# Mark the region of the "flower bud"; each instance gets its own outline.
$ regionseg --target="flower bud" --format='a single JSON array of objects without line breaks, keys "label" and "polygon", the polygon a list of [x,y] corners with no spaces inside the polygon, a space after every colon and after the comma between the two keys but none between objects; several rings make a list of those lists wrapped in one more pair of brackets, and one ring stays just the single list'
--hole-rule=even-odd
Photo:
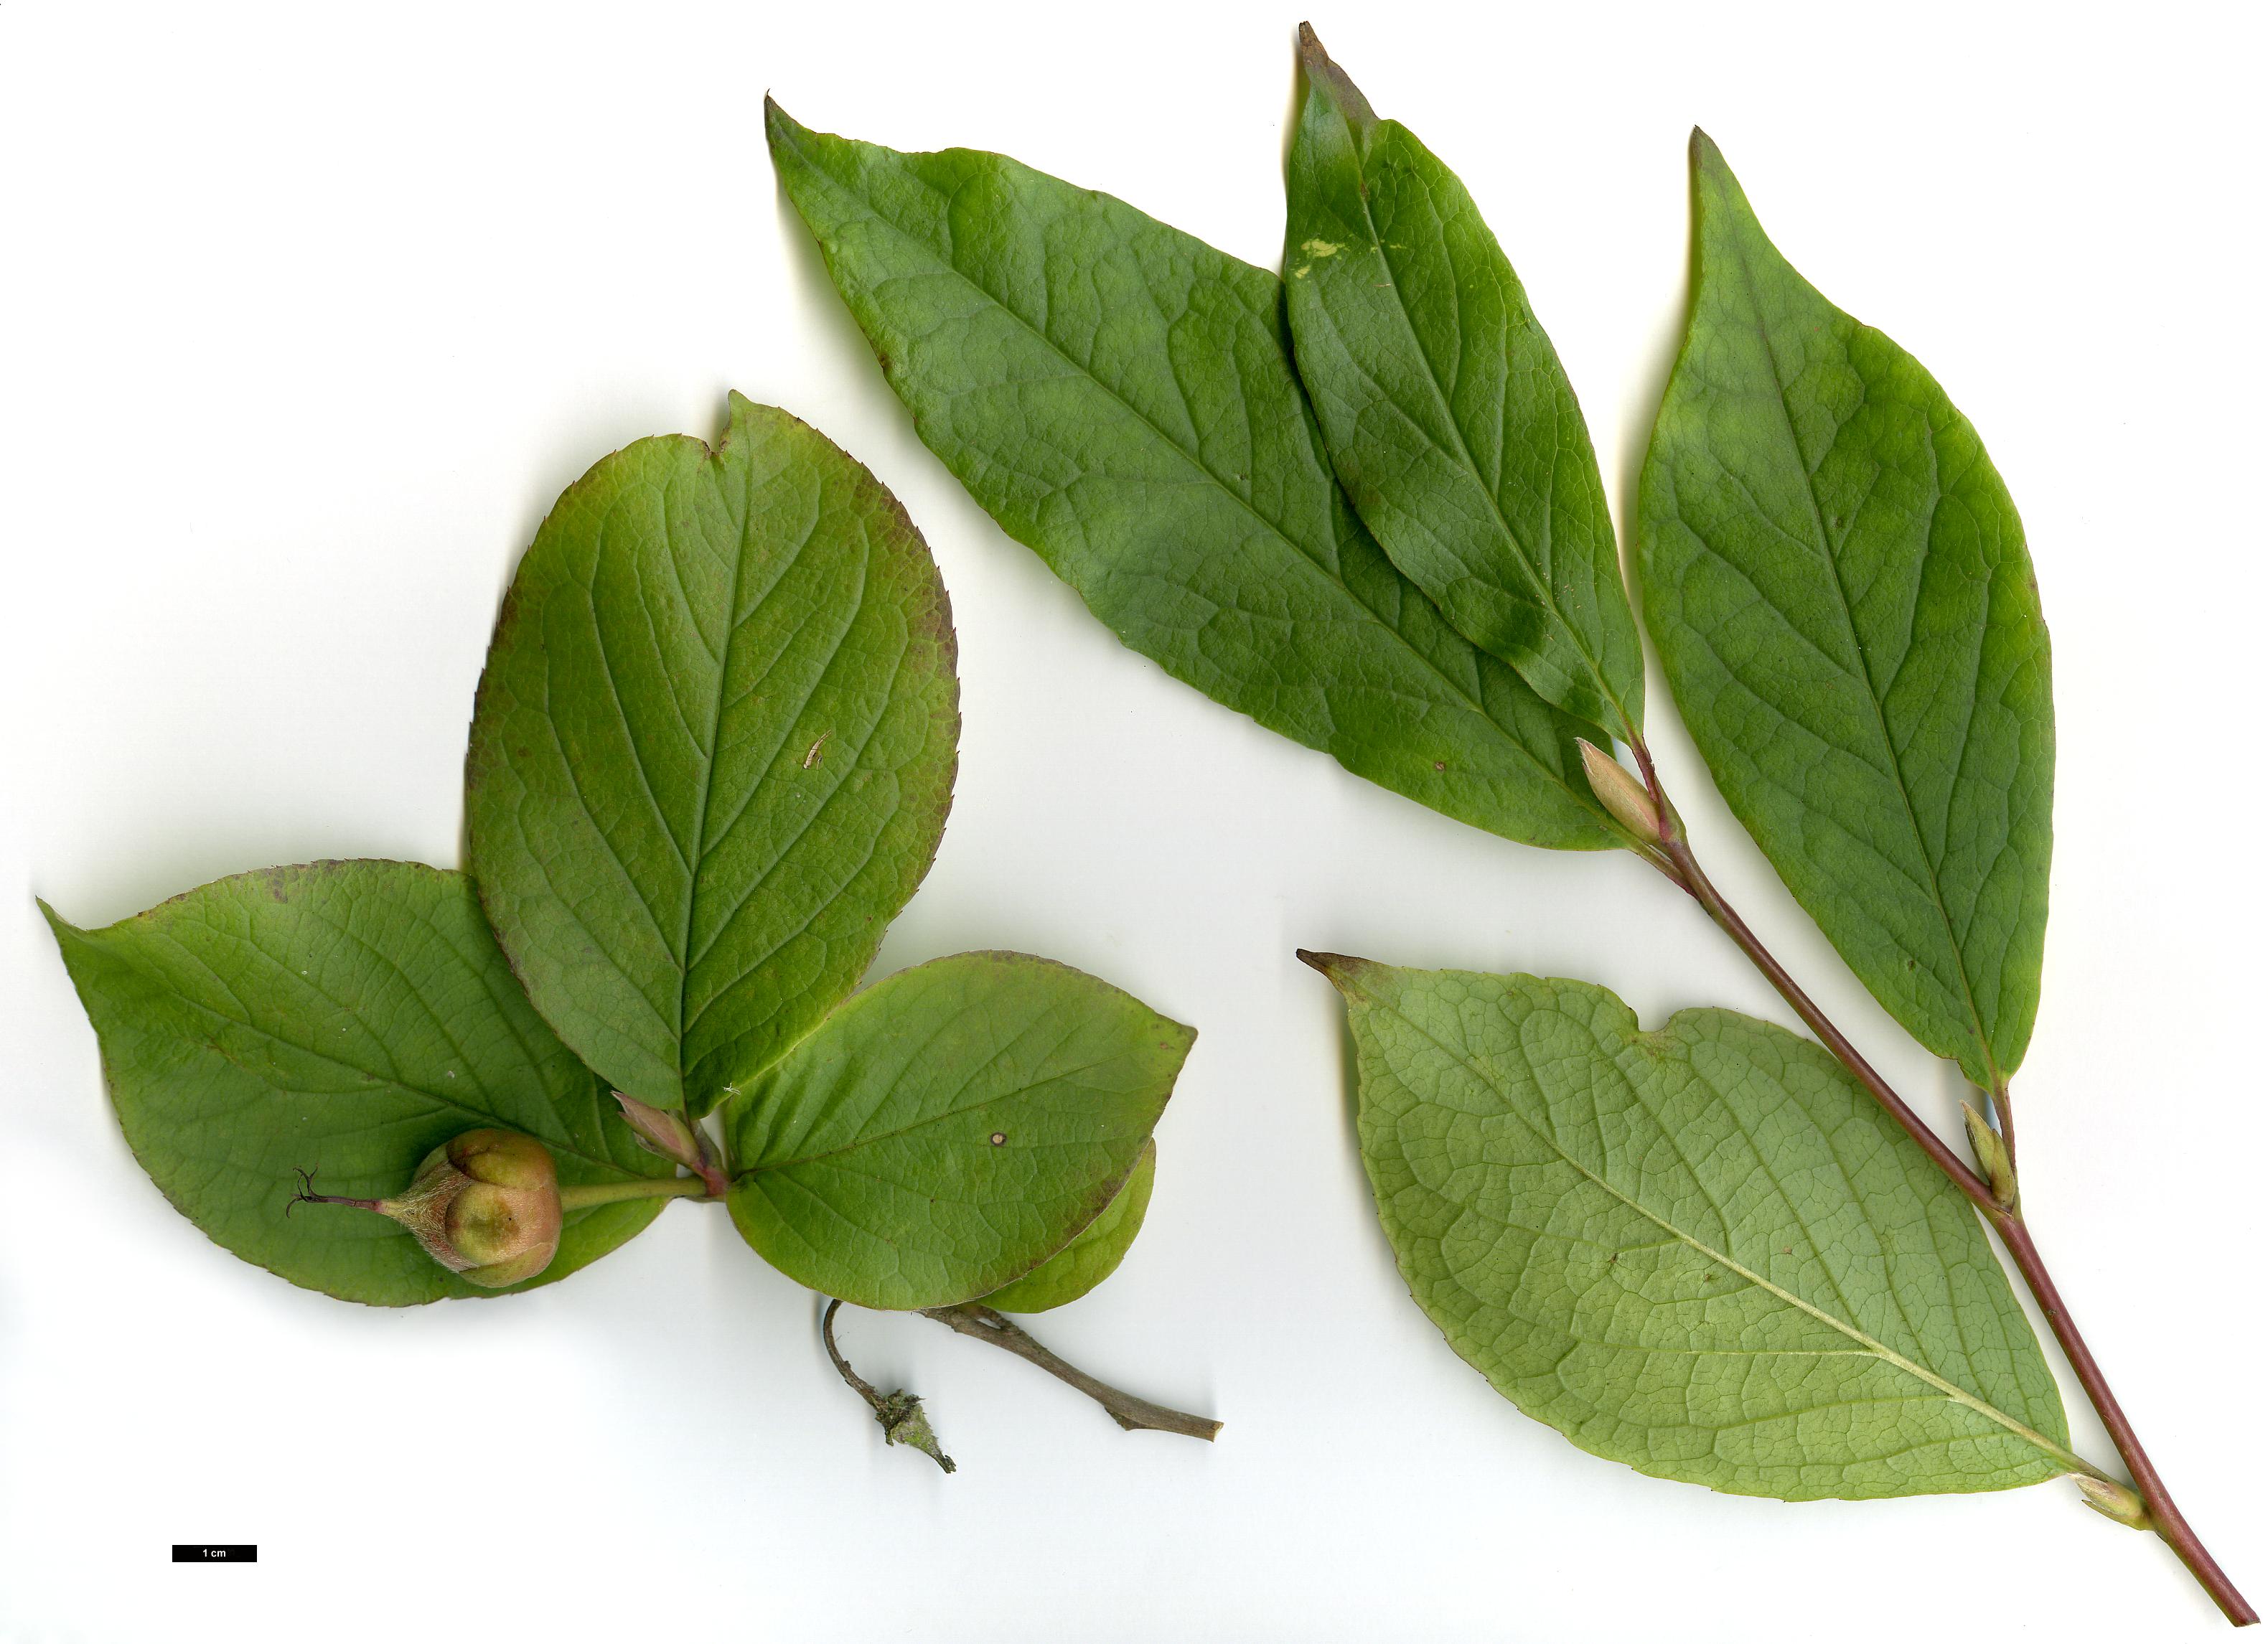
[{"label": "flower bud", "polygon": [[386,1215],[409,1230],[434,1259],[476,1286],[501,1288],[541,1273],[556,1253],[562,1229],[563,1209],[554,1160],[543,1144],[524,1134],[487,1128],[466,1132],[427,1155],[406,1191],[393,1198],[374,1200],[319,1195],[303,1190],[292,1202],[340,1203]]},{"label": "flower bud", "polygon": [[1660,813],[1646,789],[1608,753],[1581,738],[1577,739],[1588,783],[1604,809],[1626,828],[1649,843],[1662,838]]},{"label": "flower bud", "polygon": [[712,1197],[724,1198],[729,1187],[707,1135],[681,1112],[656,1108],[618,1091],[613,1093],[625,1119],[643,1149],[674,1161],[701,1177]]},{"label": "flower bud", "polygon": [[2104,1516],[2131,1528],[2149,1529],[2153,1523],[2146,1506],[2134,1490],[2117,1484],[2081,1475],[2073,1479],[2086,1504]]},{"label": "flower bud", "polygon": [[1984,1178],[1996,1203],[2005,1209],[2014,1207],[2017,1200],[2016,1182],[2013,1161],[2004,1141],[1973,1105],[1964,1101],[1962,1105],[1965,1129],[1979,1174]]}]

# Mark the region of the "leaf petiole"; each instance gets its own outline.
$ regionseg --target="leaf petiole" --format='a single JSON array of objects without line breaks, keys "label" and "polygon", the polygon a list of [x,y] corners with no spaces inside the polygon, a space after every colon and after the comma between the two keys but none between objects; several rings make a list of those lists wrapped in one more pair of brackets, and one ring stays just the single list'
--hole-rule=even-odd
[{"label": "leaf petiole", "polygon": [[699,1176],[687,1176],[670,1178],[643,1178],[630,1181],[563,1185],[558,1192],[563,1210],[571,1211],[633,1200],[660,1198],[687,1198],[706,1202],[719,1202]]}]

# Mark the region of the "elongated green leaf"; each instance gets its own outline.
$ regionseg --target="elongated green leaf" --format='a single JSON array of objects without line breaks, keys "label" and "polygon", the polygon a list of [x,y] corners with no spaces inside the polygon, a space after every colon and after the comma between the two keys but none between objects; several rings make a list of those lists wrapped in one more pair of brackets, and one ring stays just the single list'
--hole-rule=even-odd
[{"label": "elongated green leaf", "polygon": [[1013,1312],[1039,1312],[1057,1308],[1084,1296],[1116,1270],[1141,1228],[1154,1185],[1156,1153],[1154,1139],[1145,1147],[1128,1181],[1101,1215],[1059,1251],[1022,1278],[983,1299],[998,1310]]},{"label": "elongated green leaf", "polygon": [[925,545],[887,490],[826,438],[786,414],[732,396],[729,432],[715,452],[686,437],[644,439],[603,460],[562,497],[517,571],[482,681],[467,769],[469,851],[486,909],[535,1004],[567,1043],[617,1088],[654,1106],[707,1112],[732,1084],[769,1064],[853,987],[933,857],[949,803],[958,730],[954,643],[946,598]]},{"label": "elongated green leaf", "polygon": [[1460,180],[1399,122],[1382,121],[1303,24],[1300,41],[1308,84],[1287,171],[1286,298],[1297,363],[1342,484],[1383,550],[1467,638],[1512,664],[1544,700],[1631,741],[1643,721],[1643,664],[1598,465],[1573,393],[1510,264]]},{"label": "elongated green leaf", "polygon": [[1651,1034],[1604,988],[1565,980],[1403,970],[1334,956],[1308,956],[1345,995],[1359,1060],[1359,1141],[1386,1232],[1413,1295],[1455,1348],[1506,1396],[1587,1450],[1654,1475],[1782,1499],[1852,1498],[2013,1487],[2072,1470],[2061,1403],[2037,1344],[1968,1203],[1822,1048],[1782,1030],[1722,1009],[1683,1010]]},{"label": "elongated green leaf", "polygon": [[1465,642],[1379,552],[1333,483],[1289,362],[1278,281],[1123,205],[989,153],[906,154],[809,131],[769,106],[771,147],[785,189],[817,238],[829,271],[926,443],[1010,535],[1033,547],[1123,641],[1205,694],[1383,785],[1449,815],[1523,842],[1582,849],[1611,845],[1571,744],[1591,729],[1549,708],[1507,667]]},{"label": "elongated green leaf", "polygon": [[933,962],[895,975],[853,997],[725,1109],[733,1183],[729,1210],[750,1245],[790,1276],[816,1290],[869,1307],[902,1309],[950,1304],[983,1295],[1032,1271],[1099,1216],[1130,1177],[1196,1035],[1096,978],[1021,954],[972,953]]},{"label": "elongated green leaf", "polygon": [[[304,1169],[327,1194],[378,1198],[401,1192],[429,1150],[467,1130],[497,1126],[539,1138],[552,1150],[563,1185],[616,1183],[674,1171],[638,1147],[602,1085],[562,1046],[529,1007],[462,876],[409,863],[362,861],[281,868],[222,879],[105,928],[78,930],[44,908],[98,1037],[113,1100],[132,1151],[170,1200],[219,1244],[293,1282],[349,1300],[391,1306],[502,1293],[470,1286],[437,1263],[395,1222],[351,1207],[306,1204],[286,1213]],[[662,1201],[644,1200],[570,1212],[554,1261],[524,1288],[560,1278],[614,1249],[652,1222]]]},{"label": "elongated green leaf", "polygon": [[1697,131],[1692,147],[1697,275],[1690,327],[1656,425],[1640,485],[1640,563],[1646,614],[1681,712],[1725,797],[1793,892],[1877,998],[1917,1039],[1991,1090],[2021,1063],[2035,1019],[2047,909],[2053,751],[2048,637],[2017,512],[1971,426],[1913,357],[1830,305],[1778,253],[1714,144]]}]

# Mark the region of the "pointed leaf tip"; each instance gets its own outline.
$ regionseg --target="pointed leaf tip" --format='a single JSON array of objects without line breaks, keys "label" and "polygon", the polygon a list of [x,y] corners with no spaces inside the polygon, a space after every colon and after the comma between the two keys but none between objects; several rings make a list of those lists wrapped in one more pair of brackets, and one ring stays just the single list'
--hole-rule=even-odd
[{"label": "pointed leaf tip", "polygon": [[1366,128],[1377,123],[1377,118],[1366,99],[1348,76],[1327,54],[1310,24],[1302,21],[1298,33],[1300,62],[1313,89],[1323,92],[1343,118],[1358,126]]},{"label": "pointed leaf tip", "polygon": [[1297,949],[1294,956],[1301,962],[1322,975],[1336,987],[1344,990],[1366,971],[1373,968],[1373,961],[1344,955]]},{"label": "pointed leaf tip", "polygon": [[1703,128],[1697,125],[1692,129],[1689,143],[1690,166],[1697,176],[1705,171],[1721,174],[1728,178],[1733,174],[1720,148]]}]

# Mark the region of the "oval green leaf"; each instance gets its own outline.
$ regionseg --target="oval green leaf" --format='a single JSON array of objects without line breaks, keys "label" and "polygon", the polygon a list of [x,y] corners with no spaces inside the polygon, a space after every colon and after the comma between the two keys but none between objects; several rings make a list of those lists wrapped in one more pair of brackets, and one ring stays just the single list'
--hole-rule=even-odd
[{"label": "oval green leaf", "polygon": [[520,564],[497,628],[480,688],[467,768],[470,862],[492,922],[538,1009],[564,1040],[618,1089],[653,1106],[705,1113],[732,1085],[766,1067],[851,989],[933,858],[949,804],[958,731],[954,647],[946,596],[926,547],[894,497],[859,465],[807,425],[733,394],[727,435],[715,451],[686,437],[644,439],[602,460],[563,495]]},{"label": "oval green leaf", "polygon": [[[223,1247],[298,1284],[348,1300],[390,1306],[508,1293],[472,1287],[438,1265],[395,1222],[350,1207],[291,1204],[303,1169],[327,1194],[376,1198],[401,1192],[428,1150],[469,1129],[497,1126],[539,1138],[553,1152],[562,1185],[610,1184],[673,1174],[675,1167],[640,1149],[603,1085],[562,1046],[528,1005],[462,876],[404,862],[361,861],[280,868],[222,879],[105,928],[80,930],[43,906],[97,1034],[111,1096],[134,1155],[175,1207]],[[570,1212],[552,1264],[519,1290],[560,1279],[623,1243],[652,1222],[663,1201],[649,1199]]]},{"label": "oval green leaf", "polygon": [[2054,741],[2048,636],[2016,509],[1971,426],[1914,357],[1830,304],[1778,253],[1713,143],[1697,131],[1692,148],[1697,275],[1688,329],[1641,474],[1638,550],[1646,615],[1679,709],[1725,798],[1796,897],[1883,1006],[1918,1039],[1988,1090],[1999,1090],[2021,1061],[2036,1016],[2047,908]]},{"label": "oval green leaf", "polygon": [[1116,1270],[1142,1227],[1154,1184],[1156,1149],[1153,1138],[1144,1149],[1126,1184],[1101,1215],[1064,1247],[1024,1277],[982,1299],[1001,1311],[1035,1313],[1051,1310],[1083,1297]]},{"label": "oval green leaf", "polygon": [[1615,842],[1583,778],[1572,739],[1595,731],[1545,704],[1509,667],[1465,641],[1373,543],[1333,481],[1290,362],[1279,281],[1109,198],[981,151],[908,154],[810,131],[768,104],[771,150],[786,192],[817,238],[828,270],[926,444],[1011,536],[1034,548],[1123,642],[1210,696],[1384,786],[1448,815],[1520,841],[1560,848],[1606,848]]},{"label": "oval green leaf", "polygon": [[1033,1271],[1095,1220],[1121,1192],[1161,1112],[1196,1034],[1094,976],[1019,953],[969,953],[932,962],[895,975],[854,996],[725,1108],[733,1218],[749,1244],[777,1267],[811,1288],[867,1307],[911,1310],[981,1297]]},{"label": "oval green leaf", "polygon": [[1344,995],[1359,1055],[1358,1134],[1383,1225],[1411,1293],[1458,1352],[1521,1408],[1591,1451],[1653,1475],[1783,1499],[1861,1498],[2014,1487],[2076,1470],[2058,1392],[2036,1341],[1968,1202],[1824,1050],[1782,1029],[1724,1010],[1683,1010],[1651,1033],[1606,989],[1570,980],[1403,970],[1335,956],[1309,956]]},{"label": "oval green leaf", "polygon": [[1308,84],[1287,171],[1286,302],[1297,364],[1343,487],[1384,552],[1469,640],[1512,664],[1544,700],[1630,742],[1643,724],[1643,662],[1602,480],[1583,416],[1560,363],[1508,261],[1460,180],[1399,122],[1381,120],[1304,24],[1300,44]]}]

